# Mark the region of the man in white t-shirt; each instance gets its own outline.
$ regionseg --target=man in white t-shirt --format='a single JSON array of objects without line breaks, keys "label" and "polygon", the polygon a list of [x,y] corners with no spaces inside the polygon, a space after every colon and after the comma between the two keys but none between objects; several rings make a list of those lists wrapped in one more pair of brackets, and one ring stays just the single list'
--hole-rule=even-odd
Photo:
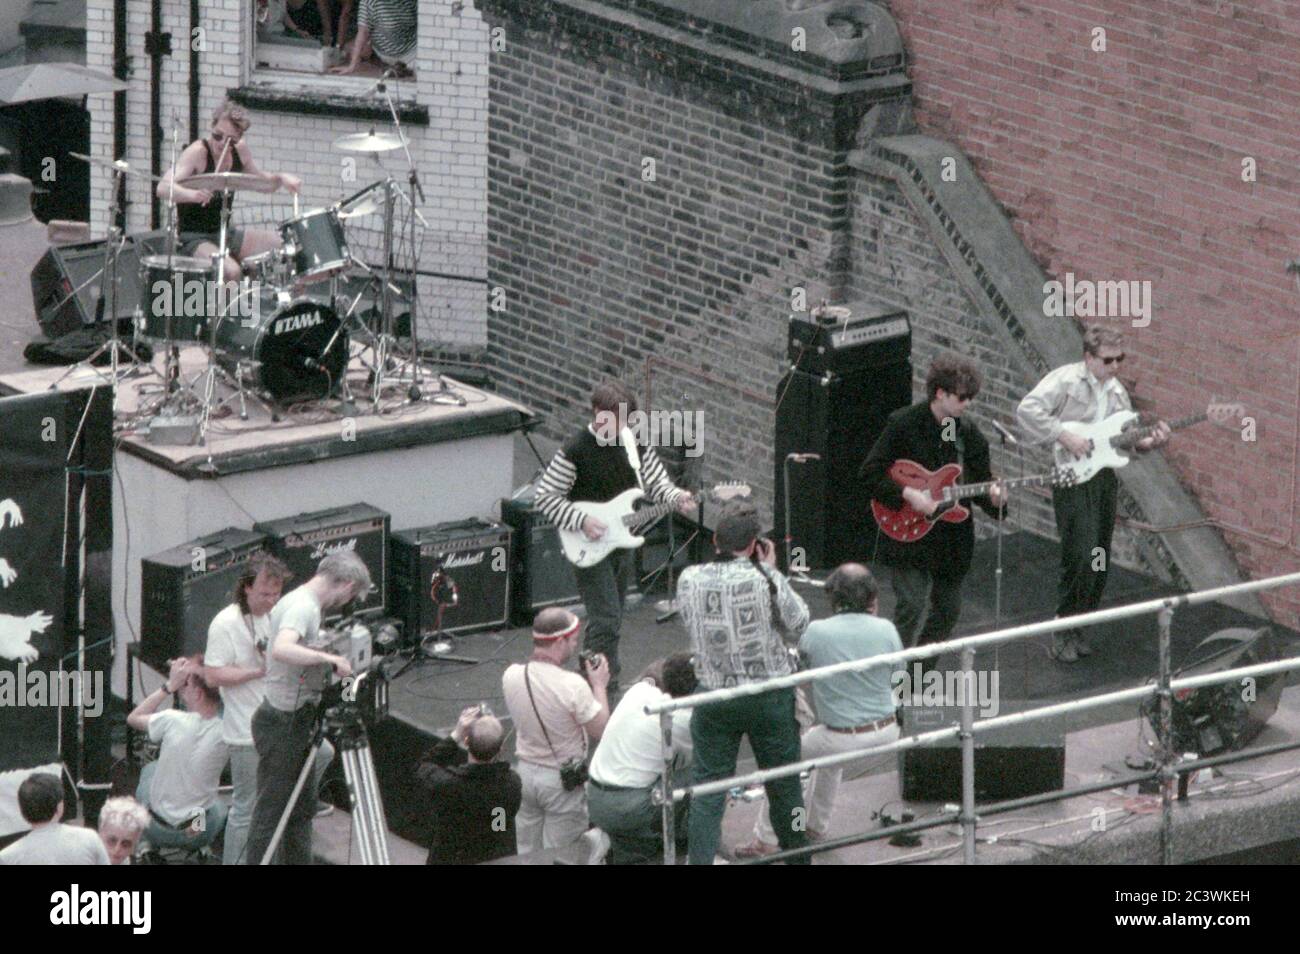
[{"label": "man in white t-shirt", "polygon": [[[652,791],[660,782],[663,766],[660,716],[646,714],[646,706],[693,693],[698,683],[691,654],[683,651],[649,666],[642,679],[629,688],[611,715],[591,763],[588,793],[590,822],[607,834],[611,842],[609,864],[635,864],[662,861],[663,841],[662,810],[652,802]],[[673,712],[674,772],[689,763],[692,750],[690,728],[691,710],[685,709]],[[675,805],[678,842],[685,844],[686,801]]]},{"label": "man in white t-shirt", "polygon": [[[293,575],[286,564],[268,552],[253,553],[236,583],[233,602],[216,615],[210,624],[205,654],[204,680],[220,689],[223,706],[223,736],[230,754],[233,794],[224,834],[223,865],[242,864],[257,791],[257,754],[253,743],[251,721],[264,696],[265,654],[272,635],[270,613],[281,597],[283,586]],[[327,739],[322,745],[316,767],[316,790],[335,753]]]},{"label": "man in white t-shirt", "polygon": [[519,854],[567,846],[581,837],[588,827],[587,796],[582,783],[566,789],[560,771],[562,764],[585,761],[589,741],[598,742],[610,716],[606,692],[610,674],[604,655],[596,654],[585,664],[585,677],[562,668],[573,656],[578,646],[580,623],[573,613],[555,606],[542,610],[533,621],[533,654],[526,663],[509,666],[502,679],[505,701],[517,731],[518,772],[523,783],[522,802],[516,817],[516,835]]},{"label": "man in white t-shirt", "polygon": [[31,827],[29,833],[0,852],[0,865],[109,865],[109,857],[96,831],[62,823],[63,809],[63,786],[59,777],[49,773],[33,773],[21,783],[18,789],[18,804],[23,818]]},{"label": "man in white t-shirt", "polygon": [[[144,838],[154,848],[180,847],[193,850],[208,847],[224,828],[227,810],[216,796],[228,754],[222,731],[219,693],[202,679],[202,656],[172,660],[165,685],[148,696],[128,715],[128,724],[161,745],[158,759],[143,769],[136,795],[152,816]],[[170,709],[158,711],[162,703],[177,691],[186,710]]]}]

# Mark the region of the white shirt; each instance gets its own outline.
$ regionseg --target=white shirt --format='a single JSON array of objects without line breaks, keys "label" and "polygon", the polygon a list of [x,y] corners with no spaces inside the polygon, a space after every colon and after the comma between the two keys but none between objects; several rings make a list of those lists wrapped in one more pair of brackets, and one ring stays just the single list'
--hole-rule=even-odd
[{"label": "white shirt", "polygon": [[33,830],[0,853],[0,865],[109,865],[110,861],[99,835],[90,829],[55,822]]},{"label": "white shirt", "polygon": [[173,825],[187,824],[206,811],[215,801],[222,771],[228,758],[220,717],[205,719],[197,713],[172,709],[150,715],[148,730],[150,739],[161,744],[159,760],[150,785],[148,808]]},{"label": "white shirt", "polygon": [[[627,788],[648,788],[660,777],[663,768],[659,715],[646,715],[645,706],[666,701],[672,697],[648,681],[642,680],[629,688],[610,717],[601,738],[590,767],[590,777],[602,784]],[[692,752],[690,729],[691,710],[678,710],[673,713],[673,744],[676,755],[675,768],[689,763]]]},{"label": "white shirt", "polygon": [[[257,641],[267,648],[272,635],[269,615],[254,617],[243,614],[238,605],[232,603],[216,615],[210,624],[204,658],[207,667],[233,667],[261,669],[265,666],[264,654],[258,650]],[[252,746],[251,718],[264,696],[264,678],[259,677],[237,685],[219,688],[223,704],[223,738],[227,745]]]},{"label": "white shirt", "polygon": [[[570,759],[586,757],[587,739],[584,726],[600,713],[601,708],[587,682],[582,676],[549,663],[532,660],[527,665],[515,664],[506,669],[502,681],[506,704],[516,728],[516,754],[519,760],[554,769]],[[536,712],[528,694],[525,672],[531,683]],[[538,713],[544,721],[545,733],[538,721]]]}]

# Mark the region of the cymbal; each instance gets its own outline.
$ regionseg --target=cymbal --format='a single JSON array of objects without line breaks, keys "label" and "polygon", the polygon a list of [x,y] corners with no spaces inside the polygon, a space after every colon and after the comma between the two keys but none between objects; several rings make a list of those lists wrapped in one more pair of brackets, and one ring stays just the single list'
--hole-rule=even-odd
[{"label": "cymbal", "polygon": [[339,151],[361,153],[375,153],[391,151],[402,147],[405,141],[397,136],[386,133],[378,133],[371,131],[367,133],[345,135],[335,140],[332,145]]},{"label": "cymbal", "polygon": [[97,157],[70,151],[68,154],[72,157],[113,171],[120,171],[131,177],[151,181],[161,181],[161,177],[132,169],[128,163],[123,160],[112,160],[102,159]]},{"label": "cymbal", "polygon": [[278,185],[269,179],[244,173],[225,172],[194,175],[178,180],[178,184],[190,188],[214,191],[249,191],[263,193],[271,193],[277,191]]},{"label": "cymbal", "polygon": [[338,216],[340,220],[346,220],[351,218],[375,214],[383,210],[383,195],[373,193],[366,196],[349,207],[345,204],[340,205]]}]

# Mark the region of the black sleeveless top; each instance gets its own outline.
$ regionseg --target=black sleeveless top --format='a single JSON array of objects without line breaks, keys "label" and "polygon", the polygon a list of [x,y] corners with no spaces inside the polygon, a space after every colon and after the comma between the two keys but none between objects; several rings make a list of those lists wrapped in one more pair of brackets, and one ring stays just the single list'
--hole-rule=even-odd
[{"label": "black sleeveless top", "polygon": [[[178,231],[182,233],[192,233],[214,235],[220,232],[221,212],[220,196],[214,195],[213,199],[205,206],[194,203],[177,203]],[[207,139],[202,139],[207,159],[202,175],[214,171],[216,160]],[[232,147],[232,163],[230,172],[243,172],[242,160],[236,147]],[[234,198],[232,193],[231,202],[232,208]]]}]

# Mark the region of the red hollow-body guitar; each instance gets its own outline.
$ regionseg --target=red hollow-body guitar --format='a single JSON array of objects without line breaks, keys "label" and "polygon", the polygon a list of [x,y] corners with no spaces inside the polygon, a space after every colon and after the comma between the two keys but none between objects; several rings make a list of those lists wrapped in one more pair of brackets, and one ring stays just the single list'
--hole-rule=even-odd
[{"label": "red hollow-body guitar", "polygon": [[900,509],[894,510],[874,498],[871,503],[872,514],[881,531],[896,542],[909,543],[922,539],[939,520],[958,524],[970,517],[970,510],[960,504],[961,500],[986,495],[996,483],[1008,489],[1020,486],[1050,485],[1069,486],[1075,482],[1074,474],[1057,467],[1044,475],[968,484],[957,484],[963,468],[954,462],[932,471],[911,460],[899,459],[888,469],[888,476],[901,487],[912,487],[926,492],[939,503],[936,509],[930,516],[922,514],[905,501]]}]

